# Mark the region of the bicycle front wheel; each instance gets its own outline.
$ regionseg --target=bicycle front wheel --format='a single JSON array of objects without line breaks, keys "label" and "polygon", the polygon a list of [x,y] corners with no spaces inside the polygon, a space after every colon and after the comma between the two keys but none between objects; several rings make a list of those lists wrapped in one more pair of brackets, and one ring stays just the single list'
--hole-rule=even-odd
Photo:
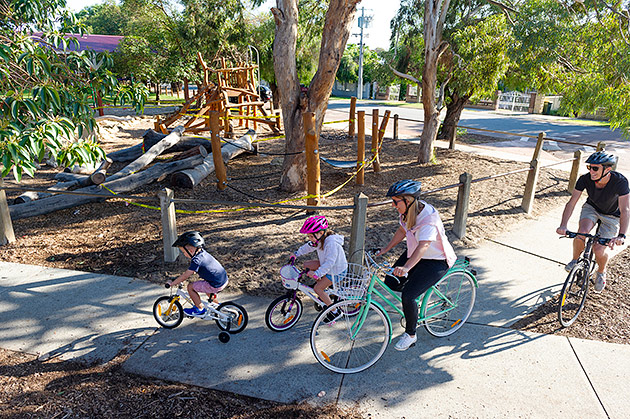
[{"label": "bicycle front wheel", "polygon": [[422,316],[426,330],[432,335],[438,337],[443,337],[448,336],[456,332],[466,322],[472,311],[476,297],[476,287],[471,273],[467,271],[457,271],[446,275],[433,287],[429,290],[427,295],[424,299],[424,309]]},{"label": "bicycle front wheel", "polygon": [[172,301],[173,297],[162,296],[156,300],[153,307],[153,315],[157,322],[163,327],[169,329],[175,328],[182,323],[184,316],[183,310],[181,304],[177,301]]},{"label": "bicycle front wheel", "polygon": [[303,305],[301,301],[297,296],[290,295],[286,295],[277,298],[270,304],[266,311],[265,320],[267,327],[273,331],[279,332],[288,330],[296,324],[302,315],[303,309]]},{"label": "bicycle front wheel", "polygon": [[[311,330],[311,348],[316,359],[322,366],[336,373],[356,373],[364,370],[375,364],[381,357],[389,344],[391,336],[391,324],[387,316],[382,309],[371,302],[368,307],[364,301],[352,300],[343,300],[322,311],[316,319]],[[326,324],[325,321],[329,313],[335,312],[340,309],[340,316],[336,321]]]},{"label": "bicycle front wheel", "polygon": [[226,302],[219,305],[217,309],[222,315],[223,317],[215,320],[218,327],[222,330],[234,334],[239,333],[244,330],[248,322],[248,316],[246,310],[241,306],[232,302]]},{"label": "bicycle front wheel", "polygon": [[560,296],[558,311],[558,317],[559,321],[563,327],[567,327],[574,323],[584,306],[588,290],[588,267],[581,263],[574,266],[568,275],[563,286]]}]

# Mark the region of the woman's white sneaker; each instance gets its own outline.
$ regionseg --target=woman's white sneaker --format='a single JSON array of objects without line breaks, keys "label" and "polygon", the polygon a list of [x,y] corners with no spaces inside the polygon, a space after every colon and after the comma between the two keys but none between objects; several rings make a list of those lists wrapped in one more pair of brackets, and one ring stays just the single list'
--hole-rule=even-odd
[{"label": "woman's white sneaker", "polygon": [[395,346],[395,349],[399,351],[404,351],[408,349],[409,347],[414,346],[417,340],[417,336],[412,337],[406,333],[404,333],[398,341]]}]

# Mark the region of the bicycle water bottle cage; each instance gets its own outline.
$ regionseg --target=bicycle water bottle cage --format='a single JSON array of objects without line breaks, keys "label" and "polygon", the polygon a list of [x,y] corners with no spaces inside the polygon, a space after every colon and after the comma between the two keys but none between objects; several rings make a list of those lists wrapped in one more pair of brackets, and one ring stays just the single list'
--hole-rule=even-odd
[{"label": "bicycle water bottle cage", "polygon": [[288,289],[297,289],[299,284],[298,280],[300,276],[300,271],[293,265],[284,265],[280,270],[280,275],[282,279],[283,286]]}]

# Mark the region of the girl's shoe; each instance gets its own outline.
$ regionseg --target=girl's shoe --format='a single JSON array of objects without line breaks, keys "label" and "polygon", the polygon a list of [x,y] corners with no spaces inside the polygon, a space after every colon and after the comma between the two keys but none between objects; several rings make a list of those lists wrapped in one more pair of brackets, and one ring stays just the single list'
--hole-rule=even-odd
[{"label": "girl's shoe", "polygon": [[329,312],[326,316],[326,317],[323,321],[324,324],[330,324],[334,322],[340,318],[342,314],[340,310],[335,311],[337,312]]}]

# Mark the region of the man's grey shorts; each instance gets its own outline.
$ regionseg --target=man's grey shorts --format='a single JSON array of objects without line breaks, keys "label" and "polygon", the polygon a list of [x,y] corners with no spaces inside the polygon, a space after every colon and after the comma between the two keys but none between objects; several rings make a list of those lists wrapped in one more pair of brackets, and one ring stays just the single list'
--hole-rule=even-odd
[{"label": "man's grey shorts", "polygon": [[620,218],[612,215],[607,215],[599,213],[590,205],[585,203],[582,208],[580,216],[580,220],[584,219],[588,219],[596,223],[598,219],[601,220],[600,236],[606,238],[613,238],[617,236],[619,230]]}]

